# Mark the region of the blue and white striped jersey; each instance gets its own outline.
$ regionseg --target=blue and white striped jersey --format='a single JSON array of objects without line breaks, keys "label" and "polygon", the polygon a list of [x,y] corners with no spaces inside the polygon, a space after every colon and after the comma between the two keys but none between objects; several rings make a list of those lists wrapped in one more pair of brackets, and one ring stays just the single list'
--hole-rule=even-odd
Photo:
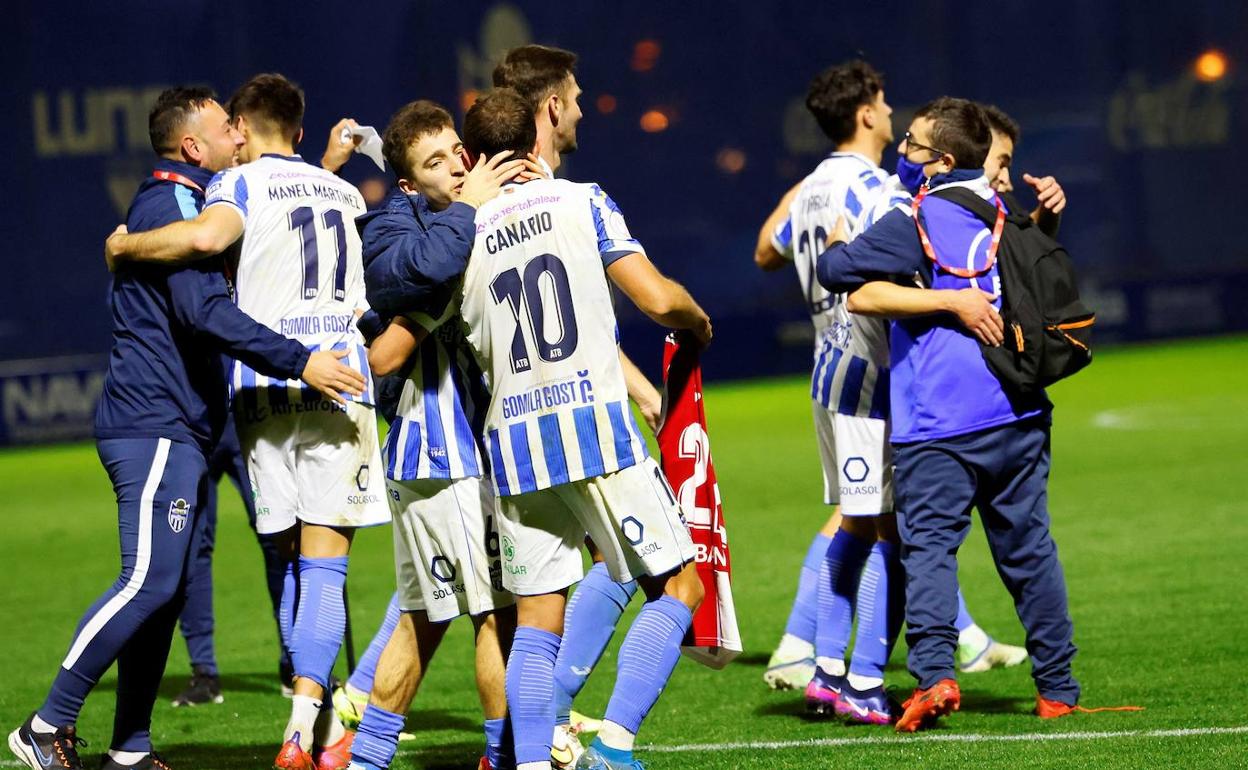
[{"label": "blue and white striped jersey", "polygon": [[[356,326],[356,311],[366,309],[360,238],[353,222],[365,210],[362,197],[355,187],[326,170],[306,163],[298,156],[265,155],[255,161],[223,171],[214,177],[206,193],[205,207],[225,206],[237,212],[245,224],[235,281],[237,306],[262,324],[305,345],[310,350],[348,350],[345,363],[363,373],[368,385],[361,396],[344,395],[345,399],[373,404],[373,391],[363,338]],[[257,415],[309,408],[321,399],[318,393],[299,380],[272,380],[239,361],[231,372],[231,393],[242,408],[260,410]]]},{"label": "blue and white striped jersey", "polygon": [[630,410],[618,350],[618,330],[605,268],[620,257],[645,251],[629,232],[619,208],[598,186],[548,178],[505,187],[503,193],[477,210],[476,238],[461,292],[461,314],[468,327],[468,339],[486,372],[492,397],[484,426],[493,475],[499,495],[516,495],[606,474],[631,466],[647,456],[647,448]]},{"label": "blue and white striped jersey", "polygon": [[833,152],[802,182],[785,219],[778,226],[772,236],[773,246],[783,255],[794,261],[816,333],[811,395],[820,404],[839,413],[883,419],[888,417],[888,323],[884,320],[850,314],[845,307],[844,296],[831,294],[821,287],[815,277],[815,264],[839,218],[844,217],[851,241],[893,206],[908,201],[908,196],[898,182],[863,155],[847,152]]},{"label": "blue and white striped jersey", "polygon": [[487,468],[481,447],[485,416],[490,398],[481,369],[465,339],[457,306],[451,305],[439,320],[420,313],[409,314],[408,318],[430,332],[408,364],[409,370],[400,396],[396,417],[390,427],[383,449],[387,477],[394,480],[435,479],[455,479],[482,475]]}]

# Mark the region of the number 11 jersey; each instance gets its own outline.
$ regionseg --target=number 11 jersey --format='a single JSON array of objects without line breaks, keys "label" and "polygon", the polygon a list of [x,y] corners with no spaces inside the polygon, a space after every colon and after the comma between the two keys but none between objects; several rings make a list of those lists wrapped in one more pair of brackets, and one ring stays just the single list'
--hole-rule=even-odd
[{"label": "number 11 jersey", "polygon": [[[253,318],[281,334],[297,340],[312,350],[347,350],[343,363],[365,374],[366,390],[360,397],[343,394],[347,400],[374,403],[364,341],[355,324],[355,310],[366,308],[360,238],[354,220],[367,209],[356,187],[326,170],[304,162],[299,156],[265,155],[253,162],[225,170],[214,177],[206,193],[205,206],[228,205],[242,216],[245,227],[235,280],[237,306]],[[305,396],[315,399],[316,393],[299,380],[271,380],[237,361],[231,371],[231,394],[244,410],[282,411]]]},{"label": "number 11 jersey", "polygon": [[505,186],[501,194],[477,210],[475,242],[462,287],[461,314],[468,328],[468,338],[488,378],[492,397],[485,421],[485,438],[496,488],[501,496],[521,494],[602,475],[632,466],[647,456],[646,446],[630,409],[618,352],[618,329],[605,267],[628,254],[645,252],[629,232],[619,208],[598,186],[548,178]]}]

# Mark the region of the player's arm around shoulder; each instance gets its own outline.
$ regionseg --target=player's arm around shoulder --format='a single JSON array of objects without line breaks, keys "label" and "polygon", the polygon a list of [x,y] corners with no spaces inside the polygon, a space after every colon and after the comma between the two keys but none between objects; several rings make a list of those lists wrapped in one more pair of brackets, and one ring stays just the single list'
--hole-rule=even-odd
[{"label": "player's arm around shoulder", "polygon": [[105,242],[105,258],[111,272],[119,263],[128,261],[173,264],[183,264],[220,253],[236,241],[242,235],[245,222],[245,192],[242,201],[221,199],[233,205],[214,205],[213,193],[222,185],[223,172],[215,177],[209,188],[208,198],[205,209],[194,219],[175,222],[160,228],[139,233],[129,233],[125,226],[118,227]]},{"label": "player's arm around shoulder", "polygon": [[931,289],[899,285],[888,281],[869,281],[848,294],[846,307],[853,314],[894,319],[919,317],[943,313],[953,315],[963,326],[985,345],[998,346],[1002,343],[1004,324],[1000,314],[992,304],[995,296],[974,287],[962,289]]},{"label": "player's arm around shoulder", "polygon": [[396,316],[380,335],[373,340],[368,349],[368,360],[370,368],[375,376],[386,376],[399,372],[429,334],[423,326],[403,316]]},{"label": "player's arm around shoulder", "polygon": [[614,260],[606,269],[608,277],[647,315],[660,325],[677,329],[691,329],[704,344],[710,341],[712,334],[711,322],[708,316],[683,286],[661,274],[644,253],[633,252]]}]

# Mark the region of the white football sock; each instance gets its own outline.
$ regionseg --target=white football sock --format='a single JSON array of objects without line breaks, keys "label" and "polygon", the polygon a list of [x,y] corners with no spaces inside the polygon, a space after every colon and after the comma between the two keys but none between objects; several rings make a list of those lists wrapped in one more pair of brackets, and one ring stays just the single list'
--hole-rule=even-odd
[{"label": "white football sock", "polygon": [[321,700],[309,696],[296,694],[292,698],[291,716],[284,734],[284,741],[290,741],[297,731],[299,735],[299,741],[301,748],[305,751],[310,751],[313,741],[314,726],[320,712]]},{"label": "white football sock", "polygon": [[114,750],[110,749],[107,754],[118,764],[124,766],[131,766],[136,764],[146,756],[149,752],[131,752]]},{"label": "white football sock", "polygon": [[977,654],[983,652],[992,641],[991,637],[976,624],[972,624],[959,633],[958,644],[976,650]]},{"label": "white football sock", "polygon": [[38,734],[51,734],[56,732],[56,727],[48,723],[36,714],[31,718],[31,727],[32,731]]},{"label": "white football sock", "polygon": [[819,668],[826,674],[832,676],[843,676],[846,672],[846,668],[844,660],[821,656],[816,658],[816,662]]},{"label": "white football sock", "polygon": [[812,643],[785,632],[774,654],[786,660],[791,660],[812,657],[814,653],[814,647]]},{"label": "white football sock", "polygon": [[632,751],[635,743],[635,735],[623,727],[609,720],[604,720],[597,736],[607,747],[623,751]]},{"label": "white football sock", "polygon": [[313,736],[313,741],[315,745],[326,747],[334,745],[345,736],[346,730],[331,703],[325,702],[322,707],[314,725]]},{"label": "white football sock", "polygon": [[847,683],[856,690],[861,691],[868,690],[883,685],[883,679],[881,678],[864,676],[850,673],[847,678]]},{"label": "white football sock", "polygon": [[522,763],[517,765],[517,770],[552,770],[551,762],[547,761],[541,762],[530,762]]}]

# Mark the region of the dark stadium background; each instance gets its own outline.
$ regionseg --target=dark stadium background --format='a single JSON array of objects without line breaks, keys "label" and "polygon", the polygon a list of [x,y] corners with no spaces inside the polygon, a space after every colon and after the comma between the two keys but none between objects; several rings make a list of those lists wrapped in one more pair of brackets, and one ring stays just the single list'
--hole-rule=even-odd
[{"label": "dark stadium background", "polygon": [[[276,1],[245,5],[185,0],[181,2],[21,3],[8,10],[2,99],[10,145],[0,197],[0,229],[7,251],[0,315],[0,444],[84,436],[110,335],[101,244],[153,162],[146,134],[146,110],[161,87],[188,82],[211,84],[223,96],[256,71],[279,71],[298,81],[308,94],[304,156],[319,159],[330,124],[345,115],[381,129],[397,105],[424,96],[461,109],[473,90],[486,87],[499,50],[529,41],[558,45],[579,52],[582,99],[581,148],[562,169],[571,179],[600,182],[621,205],[634,232],[663,269],[690,287],[716,321],[717,339],[706,361],[708,379],[796,372],[809,365],[809,332],[792,272],[763,276],[750,259],[758,226],[784,191],[814,166],[827,147],[801,105],[807,82],[819,69],[860,53],[884,72],[899,138],[916,106],[943,93],[996,102],[1024,126],[1014,173],[1055,174],[1070,200],[1060,236],[1077,260],[1103,341],[1209,334],[1248,328],[1248,262],[1242,189],[1247,176],[1248,6],[1238,2],[1054,2],[937,0],[885,7],[828,2],[710,3],[587,3],[397,2],[370,4]],[[621,310],[624,346],[644,367],[657,369],[661,334],[628,307]],[[380,173],[359,155],[343,171],[357,185]]]}]

